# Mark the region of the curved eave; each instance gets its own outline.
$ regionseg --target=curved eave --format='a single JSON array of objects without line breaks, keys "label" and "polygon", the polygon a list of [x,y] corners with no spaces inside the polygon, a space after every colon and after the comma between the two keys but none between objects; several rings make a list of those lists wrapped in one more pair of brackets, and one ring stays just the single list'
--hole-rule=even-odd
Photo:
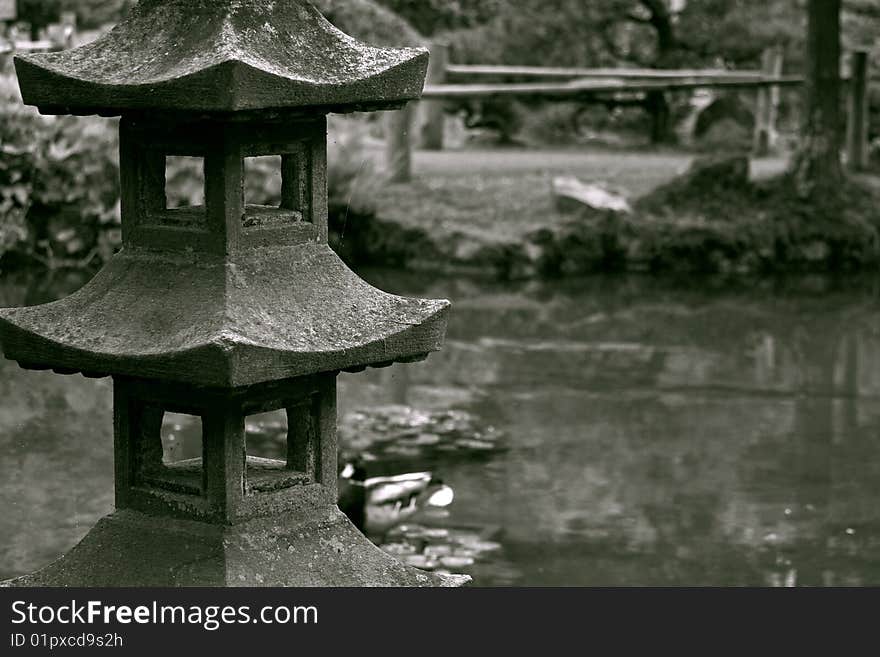
[{"label": "curved eave", "polygon": [[[180,351],[148,355],[119,355],[90,350],[50,340],[16,325],[14,321],[0,318],[0,344],[7,359],[16,361],[22,368],[32,370],[50,370],[63,375],[81,374],[90,378],[121,376],[185,383],[209,387],[233,388],[327,372],[359,372],[369,368],[383,368],[395,364],[421,361],[441,348],[446,328],[446,314],[445,309],[417,329],[409,329],[373,342],[342,350],[319,352],[283,352],[260,346],[219,341]],[[426,341],[421,334],[427,333],[437,336]]]},{"label": "curved eave", "polygon": [[16,56],[15,65],[24,104],[40,107],[45,113],[120,115],[127,112],[164,111],[223,113],[272,109],[302,110],[309,108],[325,108],[340,112],[368,109],[374,110],[391,109],[421,97],[428,61],[427,51],[419,51],[413,58],[386,70],[356,81],[331,84],[281,77],[258,69],[239,61],[224,62],[182,77],[150,83],[104,84],[66,75],[52,68],[39,66],[39,55]]},{"label": "curved eave", "polygon": [[315,244],[274,250],[220,263],[173,262],[153,257],[119,255],[82,290],[58,302],[36,307],[0,310],[0,342],[5,356],[30,369],[47,369],[90,376],[122,375],[221,387],[235,387],[326,372],[362,369],[421,359],[442,347],[449,305],[447,301],[400,298],[374,289],[356,276],[325,246]]},{"label": "curved eave", "polygon": [[291,108],[327,108],[396,107],[421,95],[429,57],[424,48],[381,48],[359,42],[334,27],[306,0],[267,2],[263,0],[140,0],[125,20],[91,43],[67,51],[19,56],[14,60],[24,103],[79,114],[95,112],[109,115],[131,111],[172,111],[227,112]]}]

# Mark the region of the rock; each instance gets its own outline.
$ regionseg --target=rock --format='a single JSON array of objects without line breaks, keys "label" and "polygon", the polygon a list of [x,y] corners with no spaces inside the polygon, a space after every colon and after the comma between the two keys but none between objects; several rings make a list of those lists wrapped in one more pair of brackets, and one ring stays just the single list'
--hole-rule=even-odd
[{"label": "rock", "polygon": [[565,176],[552,179],[552,192],[556,200],[556,206],[560,212],[579,212],[585,209],[592,212],[602,214],[608,213],[621,214],[630,214],[632,210],[628,201],[621,193],[611,190],[599,183],[585,183],[573,176]]},{"label": "rock", "polygon": [[453,569],[466,568],[474,565],[475,561],[473,558],[469,557],[446,556],[441,558],[440,562],[442,566]]}]

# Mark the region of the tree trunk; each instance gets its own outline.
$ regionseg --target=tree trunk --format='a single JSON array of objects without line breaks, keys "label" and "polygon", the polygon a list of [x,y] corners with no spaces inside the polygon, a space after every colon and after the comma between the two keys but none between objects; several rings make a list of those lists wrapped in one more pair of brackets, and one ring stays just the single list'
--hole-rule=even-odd
[{"label": "tree trunk", "polygon": [[793,164],[794,179],[799,195],[804,198],[836,193],[843,176],[840,153],[842,120],[841,105],[840,59],[841,55],[840,34],[841,0],[808,0],[809,20],[807,50],[807,65],[801,142]]},{"label": "tree trunk", "polygon": [[665,93],[661,91],[654,91],[647,94],[645,100],[645,107],[651,118],[651,138],[652,144],[656,145],[674,142],[671,122],[671,110],[668,102]]},{"label": "tree trunk", "polygon": [[[655,67],[660,68],[668,68],[674,65],[671,60],[678,46],[674,27],[673,18],[664,0],[642,0],[642,4],[650,13],[649,23],[654,28],[657,38],[657,55]],[[672,122],[671,109],[665,93],[661,91],[647,93],[644,106],[652,118],[651,138],[654,145],[675,142]]]}]

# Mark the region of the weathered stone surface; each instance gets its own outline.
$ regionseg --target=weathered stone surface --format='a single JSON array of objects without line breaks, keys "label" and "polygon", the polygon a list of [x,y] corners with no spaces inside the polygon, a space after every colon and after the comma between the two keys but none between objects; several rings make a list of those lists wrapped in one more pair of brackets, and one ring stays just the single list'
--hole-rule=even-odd
[{"label": "weathered stone surface", "polygon": [[428,62],[428,51],[421,48],[379,48],[363,44],[337,30],[306,0],[141,0],[125,21],[99,40],[71,51],[16,57],[15,64],[24,101],[49,113],[99,114],[110,115],[139,110],[162,110],[210,112],[316,107],[340,110],[392,108],[421,95]]},{"label": "weathered stone surface", "polygon": [[586,183],[573,176],[555,177],[551,185],[557,209],[563,212],[592,212],[602,214],[609,212],[613,213],[630,214],[632,210],[628,201],[621,193],[614,191],[599,183]]},{"label": "weathered stone surface", "polygon": [[162,379],[211,386],[239,386],[311,374],[419,359],[440,348],[445,331],[448,301],[408,299],[380,292],[356,276],[326,245],[310,243],[291,247],[254,249],[229,257],[125,251],[114,258],[91,282],[74,295],[49,305],[0,310],[0,334],[5,356],[31,368]]},{"label": "weathered stone surface", "polygon": [[395,586],[403,587],[459,586],[470,580],[467,576],[445,576],[426,573],[404,565],[369,542],[337,508],[329,507],[306,518],[277,517],[254,520],[233,526],[219,525],[149,516],[133,511],[121,511],[102,519],[80,543],[65,556],[36,573],[5,582],[5,586],[138,587],[180,586],[297,587]]}]

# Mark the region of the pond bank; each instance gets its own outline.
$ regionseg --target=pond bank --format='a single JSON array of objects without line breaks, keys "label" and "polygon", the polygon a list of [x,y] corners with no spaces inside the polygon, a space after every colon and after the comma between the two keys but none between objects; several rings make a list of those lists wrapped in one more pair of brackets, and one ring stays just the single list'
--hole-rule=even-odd
[{"label": "pond bank", "polygon": [[849,181],[844,202],[804,203],[790,188],[781,162],[749,162],[744,156],[698,159],[681,175],[667,167],[687,165],[687,156],[648,156],[642,171],[629,159],[600,182],[594,169],[575,170],[585,183],[599,182],[628,194],[633,211],[561,210],[550,191],[555,175],[564,171],[553,167],[544,171],[511,169],[480,174],[465,167],[467,174],[450,174],[448,162],[438,164],[446,173],[416,178],[412,183],[375,187],[370,204],[335,207],[334,246],[352,262],[454,273],[475,272],[505,279],[522,279],[577,275],[605,271],[747,273],[874,270],[880,266],[878,179],[868,175]]}]

